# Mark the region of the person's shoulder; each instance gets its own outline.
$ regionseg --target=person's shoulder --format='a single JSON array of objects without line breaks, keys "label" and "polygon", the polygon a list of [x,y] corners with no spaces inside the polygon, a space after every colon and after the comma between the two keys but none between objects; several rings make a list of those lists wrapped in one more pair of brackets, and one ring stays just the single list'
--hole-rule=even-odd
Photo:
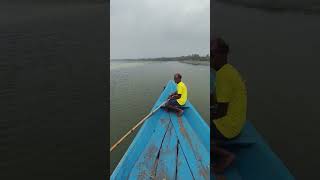
[{"label": "person's shoulder", "polygon": [[230,64],[229,65],[229,70],[228,74],[230,77],[231,78],[235,80],[236,82],[243,81],[241,73],[236,68]]},{"label": "person's shoulder", "polygon": [[239,74],[236,68],[230,64],[226,64],[220,69],[219,70],[216,75],[217,79],[221,78],[225,80],[228,79],[234,79],[238,77],[239,75]]},{"label": "person's shoulder", "polygon": [[225,67],[224,71],[229,74],[232,75],[239,75],[239,73],[237,69],[232,65],[230,64],[226,64]]},{"label": "person's shoulder", "polygon": [[185,83],[181,81],[178,85],[183,86],[185,86],[186,87]]},{"label": "person's shoulder", "polygon": [[236,68],[232,65],[228,63],[228,65],[227,63],[224,67],[225,70],[230,71],[236,71]]},{"label": "person's shoulder", "polygon": [[219,77],[219,75],[224,75],[232,73],[234,70],[233,66],[229,64],[226,64],[220,68],[216,73]]}]

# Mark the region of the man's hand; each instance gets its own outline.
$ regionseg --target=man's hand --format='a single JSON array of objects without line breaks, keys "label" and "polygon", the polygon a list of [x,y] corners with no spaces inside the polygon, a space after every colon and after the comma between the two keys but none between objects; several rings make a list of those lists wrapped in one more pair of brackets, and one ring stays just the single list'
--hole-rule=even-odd
[{"label": "man's hand", "polygon": [[169,99],[175,99],[176,92],[174,92],[170,94],[168,98]]},{"label": "man's hand", "polygon": [[215,120],[223,117],[226,116],[228,109],[228,107],[229,103],[217,103],[210,108],[210,113],[211,119]]},{"label": "man's hand", "polygon": [[168,99],[180,99],[181,98],[181,94],[172,94],[174,95],[170,95]]}]

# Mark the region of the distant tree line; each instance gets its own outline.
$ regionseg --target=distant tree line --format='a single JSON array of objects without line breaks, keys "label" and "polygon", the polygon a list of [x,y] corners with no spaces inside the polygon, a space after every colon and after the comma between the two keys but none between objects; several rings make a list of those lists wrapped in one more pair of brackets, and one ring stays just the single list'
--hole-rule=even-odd
[{"label": "distant tree line", "polygon": [[121,60],[131,60],[148,61],[191,61],[189,60],[194,61],[208,61],[210,60],[210,56],[208,54],[205,56],[201,56],[198,54],[191,54],[191,55],[176,57],[165,57],[151,58],[147,58],[131,59],[118,59]]}]

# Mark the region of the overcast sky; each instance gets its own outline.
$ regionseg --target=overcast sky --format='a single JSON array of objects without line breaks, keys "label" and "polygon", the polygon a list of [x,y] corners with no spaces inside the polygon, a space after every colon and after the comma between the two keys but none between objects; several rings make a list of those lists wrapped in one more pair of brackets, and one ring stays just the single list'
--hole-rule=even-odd
[{"label": "overcast sky", "polygon": [[195,53],[203,55],[209,54],[210,22],[210,0],[111,0],[110,4],[111,16],[110,23],[111,49],[110,53],[111,59],[132,58],[163,57],[170,57],[186,55]]}]

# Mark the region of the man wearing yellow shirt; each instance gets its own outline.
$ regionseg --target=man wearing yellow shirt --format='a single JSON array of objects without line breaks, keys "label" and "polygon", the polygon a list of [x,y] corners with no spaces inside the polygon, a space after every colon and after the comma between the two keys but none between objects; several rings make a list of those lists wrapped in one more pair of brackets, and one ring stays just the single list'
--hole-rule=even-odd
[{"label": "man wearing yellow shirt", "polygon": [[246,88],[244,83],[239,72],[230,64],[228,64],[227,58],[229,50],[228,46],[222,39],[218,38],[214,40],[213,45],[213,61],[212,65],[216,72],[215,79],[215,94],[211,94],[211,97],[213,105],[211,109],[211,119],[213,119],[213,126],[211,130],[212,136],[214,143],[215,153],[224,157],[224,161],[215,167],[218,171],[222,171],[232,162],[234,158],[233,154],[219,147],[219,142],[223,141],[227,141],[231,139],[236,138],[240,133],[245,123],[247,107],[247,101]]},{"label": "man wearing yellow shirt", "polygon": [[185,84],[181,81],[182,77],[181,74],[177,73],[174,76],[174,80],[177,85],[177,91],[171,94],[168,98],[168,100],[169,100],[165,106],[167,108],[171,110],[172,110],[176,111],[178,116],[182,116],[183,112],[183,111],[181,108],[181,106],[185,105],[185,104],[187,100],[187,88]]}]

